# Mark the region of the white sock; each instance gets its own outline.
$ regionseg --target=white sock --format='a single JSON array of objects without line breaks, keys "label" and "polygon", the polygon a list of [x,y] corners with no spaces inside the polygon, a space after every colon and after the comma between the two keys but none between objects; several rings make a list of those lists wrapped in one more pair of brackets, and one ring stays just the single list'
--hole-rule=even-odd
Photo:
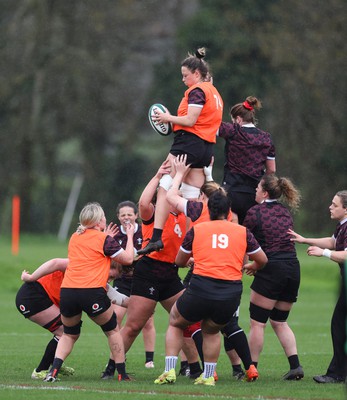
[{"label": "white sock", "polygon": [[171,370],[171,369],[175,369],[176,367],[177,362],[178,358],[177,356],[166,356],[165,359],[165,372],[167,372]]},{"label": "white sock", "polygon": [[204,367],[203,378],[208,378],[212,376],[214,376],[214,374],[216,367],[217,364],[215,363],[210,363],[204,362]]}]

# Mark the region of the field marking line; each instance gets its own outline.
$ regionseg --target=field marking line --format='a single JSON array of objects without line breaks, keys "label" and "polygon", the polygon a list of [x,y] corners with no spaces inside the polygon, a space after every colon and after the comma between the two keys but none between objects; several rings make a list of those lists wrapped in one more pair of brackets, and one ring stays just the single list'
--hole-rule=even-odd
[{"label": "field marking line", "polygon": [[141,395],[159,395],[171,395],[176,397],[195,398],[199,398],[203,397],[206,398],[219,399],[242,400],[251,400],[249,399],[258,400],[295,400],[289,397],[281,398],[283,397],[264,397],[259,395],[255,397],[251,396],[244,396],[240,397],[239,394],[236,398],[232,395],[200,393],[184,393],[165,391],[156,391],[150,390],[146,391],[134,390],[94,389],[89,389],[81,387],[48,386],[42,386],[18,385],[10,385],[0,384],[0,389],[23,390],[33,390],[50,391],[54,390],[59,391],[84,392],[99,393],[110,393],[125,394],[134,395],[132,394]]}]

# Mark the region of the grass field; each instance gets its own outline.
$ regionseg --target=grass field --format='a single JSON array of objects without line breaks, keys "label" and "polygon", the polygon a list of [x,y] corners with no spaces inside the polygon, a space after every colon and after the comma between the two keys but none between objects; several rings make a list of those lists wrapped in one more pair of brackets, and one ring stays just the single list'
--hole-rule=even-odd
[{"label": "grass field", "polygon": [[[204,397],[212,399],[322,399],[341,400],[346,398],[345,386],[341,385],[318,385],[312,379],[313,375],[324,373],[331,358],[330,320],[334,306],[338,280],[338,267],[326,259],[309,258],[305,254],[306,245],[298,247],[302,268],[302,281],[299,298],[288,320],[296,335],[300,359],[305,371],[305,377],[302,381],[294,382],[281,381],[281,377],[288,369],[288,362],[277,340],[270,327],[266,329],[265,345],[259,364],[260,380],[250,383],[235,381],[231,378],[231,368],[223,349],[217,367],[219,379],[215,387],[197,387],[187,378],[179,376],[175,385],[158,386],[153,384],[153,380],[164,370],[164,341],[168,318],[166,313],[158,305],[155,316],[155,321],[157,332],[157,341],[155,357],[155,369],[149,370],[144,369],[144,354],[142,337],[139,337],[127,355],[127,370],[136,379],[131,382],[101,381],[100,374],[108,359],[107,342],[100,329],[85,317],[81,337],[67,361],[67,365],[72,366],[77,370],[73,377],[63,377],[61,381],[51,384],[31,380],[30,375],[37,364],[51,335],[40,327],[24,319],[16,309],[14,301],[16,293],[21,284],[20,273],[25,268],[32,271],[41,263],[50,258],[66,256],[66,243],[60,243],[53,237],[33,236],[22,236],[19,255],[15,256],[11,255],[11,244],[9,238],[0,237],[0,299],[1,303],[0,326],[1,355],[0,360],[0,399],[12,400],[49,399],[111,399],[164,399],[197,398]],[[248,315],[249,287],[252,278],[246,276],[244,280],[244,291],[239,323],[247,333],[249,328]]]}]

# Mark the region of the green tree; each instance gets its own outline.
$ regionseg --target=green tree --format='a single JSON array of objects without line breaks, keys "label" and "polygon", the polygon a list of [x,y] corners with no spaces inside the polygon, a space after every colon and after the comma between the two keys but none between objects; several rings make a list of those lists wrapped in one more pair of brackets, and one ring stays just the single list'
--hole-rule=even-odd
[{"label": "green tree", "polygon": [[274,3],[261,43],[263,50],[271,61],[270,68],[276,73],[278,84],[269,88],[267,95],[267,101],[271,109],[276,111],[268,119],[271,130],[276,133],[276,140],[279,151],[278,156],[280,171],[294,177],[304,197],[300,221],[307,230],[318,231],[325,230],[329,220],[328,206],[334,194],[338,191],[346,188],[347,165],[345,152],[346,144],[346,122],[344,116],[344,109],[346,102],[346,73],[347,69],[346,56],[346,5],[344,1],[334,0],[329,2],[308,0],[304,2],[298,1],[281,1]]},{"label": "green tree", "polygon": [[[346,173],[344,108],[346,101],[346,23],[345,2],[341,0],[321,1],[246,0],[241,2],[234,0],[149,1],[123,0],[112,2],[105,0],[22,0],[15,2],[0,0],[0,125],[1,135],[0,194],[2,217],[9,219],[9,198],[17,192],[22,197],[22,228],[27,231],[38,230],[57,232],[71,184],[76,174],[83,174],[85,179],[78,206],[89,200],[99,200],[109,213],[114,211],[114,204],[126,198],[136,201],[142,188],[169,150],[171,138],[162,138],[154,134],[147,121],[147,111],[150,104],[161,101],[174,113],[185,89],[182,83],[179,65],[187,53],[202,45],[208,48],[207,59],[211,64],[215,82],[224,99],[226,121],[229,107],[252,94],[263,100],[263,110],[258,116],[260,127],[272,133],[277,152],[278,174],[291,177],[304,194],[304,203],[296,219],[307,229],[325,230],[321,216],[334,193],[344,187]],[[223,144],[220,140],[216,145],[215,179],[221,180],[223,164]]]},{"label": "green tree", "polygon": [[[212,65],[214,80],[223,97],[225,105],[225,120],[229,119],[227,113],[232,105],[244,100],[248,95],[255,95],[263,101],[263,110],[258,114],[259,126],[271,133],[276,146],[277,175],[291,177],[303,193],[303,204],[296,218],[299,226],[317,232],[327,230],[329,217],[322,221],[322,213],[327,207],[334,193],[346,186],[345,128],[344,107],[346,103],[346,6],[343,0],[323,1],[271,1],[201,0],[199,11],[179,29],[177,48],[182,55],[188,50],[193,51],[202,45],[208,48],[207,59]],[[221,180],[224,155],[220,143],[216,144],[215,176]],[[172,85],[168,84],[166,95],[161,88],[160,96],[169,98]]]},{"label": "green tree", "polygon": [[[125,196],[136,201],[140,186],[148,179],[148,155],[140,148],[150,132],[145,101],[148,90],[153,81],[152,63],[165,58],[170,51],[170,41],[179,22],[190,9],[182,0],[160,8],[160,2],[156,0],[145,2],[130,0],[117,2],[84,0],[31,0],[12,2],[2,0],[0,4],[0,22],[1,44],[0,51],[1,129],[4,133],[0,153],[3,161],[0,173],[0,192],[4,200],[17,192],[22,198],[22,230],[56,231],[63,212],[69,189],[75,175],[81,173],[85,178],[79,204],[83,201],[99,200],[106,208],[113,209],[116,202],[125,199],[118,196]],[[131,166],[132,159],[137,172]],[[106,185],[112,181],[112,188]]]}]

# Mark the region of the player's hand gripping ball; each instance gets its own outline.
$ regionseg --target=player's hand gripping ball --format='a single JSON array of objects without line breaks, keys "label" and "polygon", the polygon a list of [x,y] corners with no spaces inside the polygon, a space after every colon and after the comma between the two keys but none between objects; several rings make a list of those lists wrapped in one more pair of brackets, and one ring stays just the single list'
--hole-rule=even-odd
[{"label": "player's hand gripping ball", "polygon": [[167,112],[168,111],[166,107],[161,104],[157,103],[152,105],[149,109],[148,115],[149,121],[153,129],[158,133],[163,136],[166,136],[172,133],[172,127],[171,123],[166,123],[158,122],[151,120],[153,119],[151,118],[159,113]]}]

